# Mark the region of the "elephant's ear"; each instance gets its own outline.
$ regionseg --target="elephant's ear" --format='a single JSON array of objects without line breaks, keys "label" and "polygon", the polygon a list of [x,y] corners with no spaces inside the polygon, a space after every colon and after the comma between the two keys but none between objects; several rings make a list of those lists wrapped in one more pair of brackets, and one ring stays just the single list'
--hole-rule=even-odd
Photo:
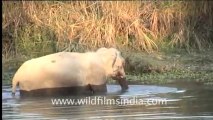
[{"label": "elephant's ear", "polygon": [[117,61],[120,54],[120,53],[117,49],[113,48],[109,48],[110,53],[113,54],[113,58],[112,61],[113,59],[112,63],[112,67],[114,67],[114,66]]},{"label": "elephant's ear", "polygon": [[102,59],[107,67],[107,68],[109,71],[113,71],[113,68],[117,60],[117,58],[118,54],[116,49],[112,48],[108,49],[109,48],[99,48],[96,52]]},{"label": "elephant's ear", "polygon": [[[103,54],[105,51],[105,56],[106,54],[105,58],[106,56],[108,63],[109,61],[112,68],[113,68],[117,60],[118,54],[116,49],[112,48],[108,49],[102,49]],[[107,56],[108,56],[108,57],[107,58]]]},{"label": "elephant's ear", "polygon": [[115,56],[112,63],[112,67],[114,67],[115,64],[117,59],[117,53],[115,53]]}]

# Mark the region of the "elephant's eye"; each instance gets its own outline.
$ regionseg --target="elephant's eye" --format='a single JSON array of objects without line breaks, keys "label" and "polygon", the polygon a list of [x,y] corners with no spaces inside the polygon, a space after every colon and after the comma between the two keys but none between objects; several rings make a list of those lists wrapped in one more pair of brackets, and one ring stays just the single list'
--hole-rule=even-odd
[{"label": "elephant's eye", "polygon": [[124,63],[123,61],[122,66],[125,66],[125,62]]},{"label": "elephant's eye", "polygon": [[117,66],[117,69],[121,69],[121,66]]},{"label": "elephant's eye", "polygon": [[116,71],[120,69],[120,66],[116,66],[115,68],[115,72]]}]

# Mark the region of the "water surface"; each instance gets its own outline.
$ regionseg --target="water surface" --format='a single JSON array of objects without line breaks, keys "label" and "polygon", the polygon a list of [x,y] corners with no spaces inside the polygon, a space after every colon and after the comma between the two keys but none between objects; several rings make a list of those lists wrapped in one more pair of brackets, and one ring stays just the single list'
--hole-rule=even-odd
[{"label": "water surface", "polygon": [[[102,95],[86,96],[68,96],[65,98],[74,99],[81,99],[89,98],[93,99],[99,97],[108,99],[121,100],[126,99],[130,100],[132,99],[137,100],[141,100],[145,101],[144,104],[112,104],[114,105],[107,104],[103,104],[95,105],[91,104],[83,105],[53,105],[51,101],[52,98],[29,98],[21,99],[17,93],[14,99],[11,95],[11,87],[8,85],[3,85],[2,100],[2,107],[3,119],[68,119],[98,119],[102,118],[109,119],[128,119],[132,118],[139,119],[189,119],[197,120],[204,119],[210,120],[213,119],[213,89],[202,86],[193,86],[189,87],[183,86],[166,86],[144,85],[129,85],[129,90],[124,92],[120,91],[120,86],[116,85],[107,85],[108,90],[107,94]],[[166,104],[146,104],[147,100],[166,100]],[[60,96],[56,98],[63,98]]]}]

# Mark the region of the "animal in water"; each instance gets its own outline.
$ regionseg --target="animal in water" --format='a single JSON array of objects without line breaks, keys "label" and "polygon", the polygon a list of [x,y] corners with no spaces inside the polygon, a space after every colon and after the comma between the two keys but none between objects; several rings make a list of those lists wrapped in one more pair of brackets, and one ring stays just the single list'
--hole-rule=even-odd
[{"label": "animal in water", "polygon": [[13,78],[12,83],[12,94],[15,95],[17,85],[19,85],[20,91],[20,96],[24,95],[29,94],[33,96],[38,96],[42,94],[47,95],[61,94],[65,93],[69,94],[74,93],[85,93],[89,92],[94,93],[106,92],[107,90],[106,85],[108,77],[118,81],[123,91],[128,89],[128,84],[125,78],[125,70],[124,72],[125,59],[121,56],[121,52],[115,48],[100,48],[93,52],[87,52],[83,53],[75,52],[60,52],[32,59],[24,62],[16,72]]}]

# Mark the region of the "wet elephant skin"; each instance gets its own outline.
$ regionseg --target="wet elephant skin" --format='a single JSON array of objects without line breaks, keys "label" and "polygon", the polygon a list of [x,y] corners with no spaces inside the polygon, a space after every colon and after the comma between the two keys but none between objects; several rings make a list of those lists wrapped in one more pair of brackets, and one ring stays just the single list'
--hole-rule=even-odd
[{"label": "wet elephant skin", "polygon": [[62,96],[79,95],[91,95],[96,94],[103,93],[107,92],[107,89],[105,84],[101,85],[91,85],[83,86],[67,87],[55,88],[51,88],[39,89],[30,91],[20,90],[20,97],[41,97],[58,96]]}]

